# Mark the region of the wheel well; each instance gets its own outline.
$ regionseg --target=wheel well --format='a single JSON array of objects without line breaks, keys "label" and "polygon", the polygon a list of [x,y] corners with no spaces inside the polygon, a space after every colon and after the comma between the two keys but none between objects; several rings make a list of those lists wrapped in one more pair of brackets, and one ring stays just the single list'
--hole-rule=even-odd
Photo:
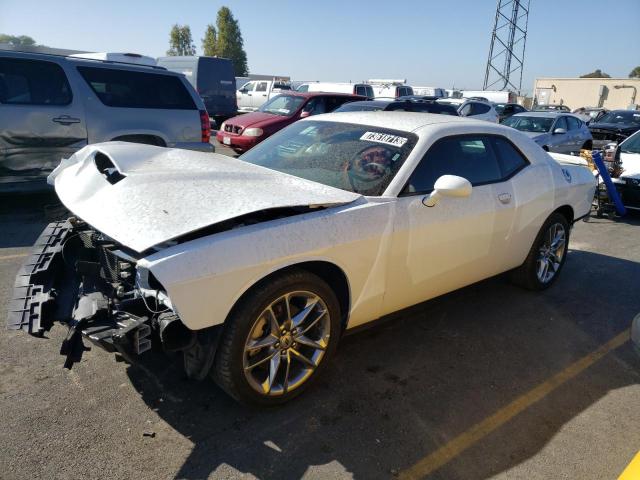
[{"label": "wheel well", "polygon": [[571,206],[567,205],[564,205],[555,210],[554,213],[559,213],[563,215],[567,220],[567,221],[570,225],[573,223],[574,219],[574,212]]},{"label": "wheel well", "polygon": [[545,145],[546,146],[542,146],[542,149],[548,152],[549,151],[549,147]]},{"label": "wheel well", "polygon": [[348,281],[344,272],[334,264],[324,261],[309,261],[288,266],[276,271],[272,272],[246,291],[235,304],[237,305],[242,298],[254,289],[257,285],[268,282],[273,278],[289,271],[298,269],[305,270],[316,275],[325,281],[328,285],[335,293],[339,303],[341,314],[341,324],[343,331],[346,327],[350,308],[350,293]]},{"label": "wheel well", "polygon": [[141,144],[160,146],[165,147],[166,145],[163,139],[159,137],[154,135],[142,134],[133,134],[131,135],[125,135],[114,138],[112,141],[122,141]]},{"label": "wheel well", "polygon": [[592,145],[593,145],[591,140],[587,140],[583,145],[583,148],[588,150],[592,149]]}]

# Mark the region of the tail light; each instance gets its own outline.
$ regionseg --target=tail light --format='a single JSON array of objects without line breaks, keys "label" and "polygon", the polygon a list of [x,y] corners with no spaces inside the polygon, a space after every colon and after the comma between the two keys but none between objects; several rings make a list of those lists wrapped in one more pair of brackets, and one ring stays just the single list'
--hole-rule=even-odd
[{"label": "tail light", "polygon": [[200,110],[201,132],[201,141],[204,143],[209,143],[211,136],[211,126],[209,116],[206,110]]}]

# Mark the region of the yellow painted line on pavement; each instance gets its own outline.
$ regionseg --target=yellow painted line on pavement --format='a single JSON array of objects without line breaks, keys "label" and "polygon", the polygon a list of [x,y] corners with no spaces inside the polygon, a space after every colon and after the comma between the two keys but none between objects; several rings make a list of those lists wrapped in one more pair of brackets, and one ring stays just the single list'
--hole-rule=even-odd
[{"label": "yellow painted line on pavement", "polygon": [[[493,414],[476,424],[441,447],[424,457],[411,467],[401,472],[399,476],[403,479],[420,479],[430,474],[449,462],[519,414],[594,364],[610,352],[627,342],[630,338],[630,330],[625,330],[595,350],[518,398]],[[629,477],[637,480],[639,477]]]},{"label": "yellow painted line on pavement", "polygon": [[25,257],[29,254],[27,253],[22,253],[24,254],[19,254],[3,256],[0,256],[0,260],[6,260],[18,258]]},{"label": "yellow painted line on pavement", "polygon": [[636,480],[640,479],[640,452],[638,452],[629,464],[618,478],[618,480]]}]

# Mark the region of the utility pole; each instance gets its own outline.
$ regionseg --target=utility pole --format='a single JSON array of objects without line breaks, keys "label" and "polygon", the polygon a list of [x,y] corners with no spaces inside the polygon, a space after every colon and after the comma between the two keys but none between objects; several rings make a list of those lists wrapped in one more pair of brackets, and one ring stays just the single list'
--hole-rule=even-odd
[{"label": "utility pole", "polygon": [[520,94],[524,61],[530,0],[498,0],[494,24],[483,86],[483,90],[493,89],[498,90],[512,90]]}]

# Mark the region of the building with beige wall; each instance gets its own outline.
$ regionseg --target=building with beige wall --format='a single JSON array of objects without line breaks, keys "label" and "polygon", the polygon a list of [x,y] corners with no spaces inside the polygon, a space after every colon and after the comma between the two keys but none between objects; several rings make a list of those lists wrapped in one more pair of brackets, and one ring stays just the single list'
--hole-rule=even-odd
[{"label": "building with beige wall", "polygon": [[581,107],[603,107],[609,109],[622,109],[633,108],[637,109],[640,102],[640,96],[638,92],[640,88],[640,78],[536,78],[533,91],[538,105],[557,104],[567,105],[571,110]]}]

